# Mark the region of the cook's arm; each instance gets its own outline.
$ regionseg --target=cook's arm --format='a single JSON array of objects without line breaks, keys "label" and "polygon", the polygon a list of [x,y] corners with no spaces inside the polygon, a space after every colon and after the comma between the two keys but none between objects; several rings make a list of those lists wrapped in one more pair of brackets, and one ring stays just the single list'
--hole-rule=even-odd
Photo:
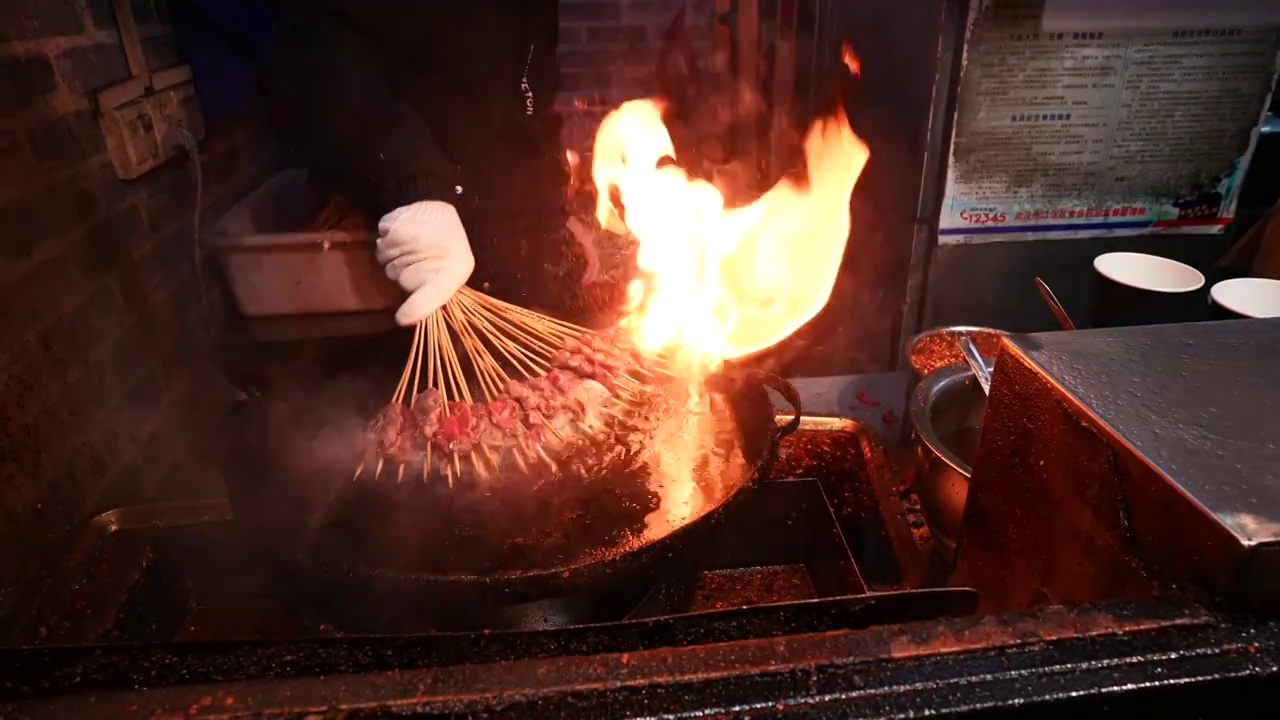
[{"label": "cook's arm", "polygon": [[341,181],[367,208],[381,214],[410,203],[425,200],[453,200],[455,186],[463,185],[459,169],[435,143],[431,129],[423,118],[393,91],[366,40],[343,24],[320,2],[310,8],[292,7],[277,18],[276,46],[272,88],[289,113],[289,130],[315,168]]}]

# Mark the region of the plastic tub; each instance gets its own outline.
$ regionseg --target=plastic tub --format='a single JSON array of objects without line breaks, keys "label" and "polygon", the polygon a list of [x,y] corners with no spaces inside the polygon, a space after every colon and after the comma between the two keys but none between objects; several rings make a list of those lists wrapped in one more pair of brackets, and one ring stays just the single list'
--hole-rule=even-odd
[{"label": "plastic tub", "polygon": [[373,232],[359,234],[345,231],[309,232],[295,230],[307,226],[323,209],[328,197],[316,191],[308,182],[306,170],[292,169],[280,172],[229,210],[208,233],[206,244],[216,255],[241,313],[252,318],[347,313],[388,312],[403,300],[399,287],[389,280],[375,258]]}]

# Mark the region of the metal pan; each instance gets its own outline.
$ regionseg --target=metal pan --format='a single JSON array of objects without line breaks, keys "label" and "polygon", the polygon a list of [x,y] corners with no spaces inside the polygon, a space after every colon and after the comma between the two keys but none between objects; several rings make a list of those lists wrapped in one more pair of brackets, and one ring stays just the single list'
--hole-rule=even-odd
[{"label": "metal pan", "polygon": [[[377,618],[401,614],[434,618],[432,630],[538,626],[536,615],[570,614],[589,622],[593,613],[614,613],[618,606],[638,602],[656,574],[690,570],[702,540],[744,488],[766,478],[779,439],[799,427],[800,403],[796,389],[783,379],[754,371],[719,375],[716,385],[729,402],[736,442],[743,455],[742,476],[717,479],[726,490],[711,507],[691,521],[656,539],[638,541],[631,528],[608,527],[642,520],[646,508],[634,506],[635,478],[574,478],[583,485],[570,499],[581,504],[562,514],[540,489],[556,494],[553,479],[547,488],[513,488],[496,484],[492,493],[450,493],[446,488],[385,478],[380,483],[350,482],[343,463],[329,468],[327,479],[299,467],[289,467],[253,429],[261,426],[250,417],[241,455],[256,460],[257,469],[247,468],[238,481],[228,482],[238,522],[276,552],[308,595],[361,628],[377,629]],[[503,556],[508,563],[476,555],[476,539],[467,535],[468,517],[524,541],[533,561],[520,562],[520,548]],[[561,553],[539,554],[539,546],[556,543],[553,533],[561,527],[584,528],[580,546]],[[796,411],[785,425],[777,425],[769,389],[775,389]]]}]

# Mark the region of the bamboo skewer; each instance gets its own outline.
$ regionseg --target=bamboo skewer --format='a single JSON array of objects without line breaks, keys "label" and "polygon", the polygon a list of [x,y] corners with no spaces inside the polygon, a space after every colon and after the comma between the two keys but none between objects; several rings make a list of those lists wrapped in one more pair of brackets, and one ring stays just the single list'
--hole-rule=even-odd
[{"label": "bamboo skewer", "polygon": [[[553,358],[571,340],[584,339],[592,331],[549,317],[464,287],[447,303],[415,326],[410,349],[391,398],[391,405],[405,405],[417,424],[422,409],[419,396],[432,391],[437,393],[439,417],[448,419],[454,412],[449,403],[491,402],[506,395],[513,380],[526,381],[547,374],[553,367]],[[637,365],[613,372],[613,401],[591,409],[600,413],[595,420],[573,420],[564,430],[542,416],[532,422],[558,441],[547,448],[517,432],[513,442],[505,446],[521,472],[529,472],[531,462],[543,462],[554,471],[558,465],[547,449],[569,446],[572,435],[600,432],[612,421],[626,422],[626,410],[646,395],[646,385],[652,379],[672,376],[666,370]],[[437,468],[450,487],[464,476],[461,453],[451,452],[436,463],[433,437],[416,438],[424,483]],[[478,443],[464,455],[476,478],[483,481],[501,473],[499,458],[487,444]],[[396,483],[404,482],[406,457],[389,458],[396,467]],[[389,459],[381,450],[372,477],[379,478]],[[387,418],[403,438],[405,417]],[[352,477],[359,480],[368,465],[361,461]]]}]

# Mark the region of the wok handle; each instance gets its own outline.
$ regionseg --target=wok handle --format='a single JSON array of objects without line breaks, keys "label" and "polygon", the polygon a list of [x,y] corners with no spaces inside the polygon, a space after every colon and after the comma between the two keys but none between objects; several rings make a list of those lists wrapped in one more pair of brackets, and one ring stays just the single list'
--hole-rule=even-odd
[{"label": "wok handle", "polygon": [[788,380],[776,375],[759,371],[753,371],[749,373],[757,380],[766,387],[772,389],[782,396],[785,401],[792,406],[794,417],[784,424],[777,427],[777,434],[779,438],[786,437],[799,429],[802,417],[801,398],[797,389]]}]

